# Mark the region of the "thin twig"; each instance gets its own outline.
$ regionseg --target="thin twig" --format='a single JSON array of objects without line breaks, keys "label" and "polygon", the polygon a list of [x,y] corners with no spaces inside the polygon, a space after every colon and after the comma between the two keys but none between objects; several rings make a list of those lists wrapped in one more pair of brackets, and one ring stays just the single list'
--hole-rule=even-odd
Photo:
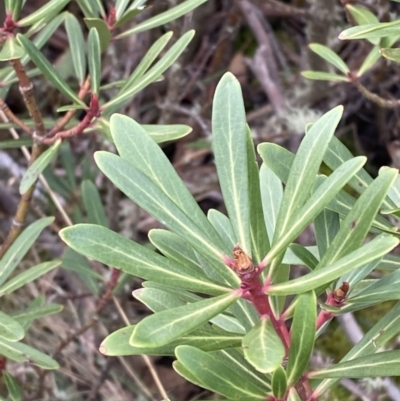
[{"label": "thin twig", "polygon": [[11,122],[23,130],[27,133],[31,135],[33,134],[33,130],[29,127],[21,120],[14,114],[2,98],[0,98],[0,110],[6,115],[9,122]]}]

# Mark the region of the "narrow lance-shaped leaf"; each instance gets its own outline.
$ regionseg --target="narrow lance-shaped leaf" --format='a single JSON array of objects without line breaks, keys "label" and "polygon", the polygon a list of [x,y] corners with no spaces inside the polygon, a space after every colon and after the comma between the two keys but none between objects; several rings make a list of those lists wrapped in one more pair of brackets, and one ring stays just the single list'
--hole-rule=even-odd
[{"label": "narrow lance-shaped leaf", "polygon": [[339,216],[337,213],[327,209],[324,209],[321,213],[316,216],[314,223],[314,227],[318,251],[321,258],[326,252],[336,235],[340,229],[340,221]]},{"label": "narrow lance-shaped leaf", "polygon": [[20,288],[26,284],[31,282],[39,277],[40,277],[53,269],[59,266],[62,262],[59,260],[52,260],[54,261],[45,262],[30,268],[17,275],[11,279],[5,284],[0,287],[0,296],[11,293],[17,289]]},{"label": "narrow lance-shaped leaf", "polygon": [[120,269],[128,273],[145,279],[199,292],[203,292],[213,294],[220,294],[229,290],[226,287],[204,280],[204,276],[198,277],[194,276],[192,272],[188,273],[186,268],[176,262],[171,261],[145,247],[138,244],[102,226],[87,224],[81,224],[61,230],[60,235],[61,239],[67,243],[72,249],[88,257],[110,266]]},{"label": "narrow lance-shaped leaf", "polygon": [[164,345],[190,332],[211,319],[226,309],[241,296],[235,293],[229,293],[218,297],[212,298],[171,309],[149,316],[142,320],[136,327],[130,340],[131,345],[141,347],[155,347]]},{"label": "narrow lance-shaped leaf", "polygon": [[[365,7],[356,5],[346,4],[346,8],[350,13],[357,23],[358,25],[362,25],[373,24],[379,23],[379,19],[369,10]],[[380,40],[379,38],[375,38],[373,39],[369,39],[370,42],[375,45],[379,45]]]},{"label": "narrow lance-shaped leaf", "polygon": [[[343,107],[338,106],[321,117],[312,127],[310,131],[303,140],[293,162],[284,193],[278,217],[274,238],[272,244],[272,249],[275,244],[282,236],[293,222],[293,218],[303,206],[308,197],[314,182],[324,154],[328,146],[329,142],[342,115]],[[262,156],[262,145],[259,145],[259,151]],[[314,151],[318,148],[318,152]]]},{"label": "narrow lance-shaped leaf", "polygon": [[314,343],[316,323],[316,318],[317,302],[315,293],[312,291],[300,295],[297,300],[294,312],[293,322],[291,328],[291,339],[288,364],[287,369],[287,381],[289,386],[297,382],[306,369],[309,360],[312,354]]},{"label": "narrow lance-shaped leaf", "polygon": [[54,218],[52,217],[46,217],[38,220],[31,224],[21,233],[8,250],[0,261],[0,286],[4,283],[14,270],[36,240],[39,235],[44,228],[53,222]]},{"label": "narrow lance-shaped leaf", "polygon": [[11,397],[12,401],[20,401],[22,398],[22,390],[16,379],[9,373],[6,371],[4,371],[3,374],[9,395]]},{"label": "narrow lance-shaped leaf", "polygon": [[21,195],[25,194],[35,182],[36,182],[40,175],[53,159],[56,155],[62,142],[58,139],[54,144],[37,158],[29,167],[22,178],[19,190]]},{"label": "narrow lance-shaped leaf", "polygon": [[362,39],[368,39],[379,38],[398,34],[400,20],[396,20],[391,22],[383,23],[370,24],[352,27],[347,29],[340,33],[339,39],[343,40]]},{"label": "narrow lance-shaped leaf", "polygon": [[44,20],[48,21],[55,16],[68,4],[70,0],[51,0],[45,4],[40,8],[34,12],[29,14],[28,16],[18,21],[18,26],[21,27],[30,26],[40,21]]},{"label": "narrow lance-shaped leaf", "polygon": [[51,64],[47,59],[33,43],[27,38],[23,34],[18,34],[17,38],[35,64],[41,71],[46,78],[65,96],[74,102],[83,106],[86,107],[84,103],[77,95],[69,86],[59,73]]},{"label": "narrow lance-shaped leaf", "polygon": [[305,78],[313,80],[333,81],[342,82],[348,82],[350,79],[346,76],[336,74],[323,71],[315,71],[308,70],[300,72],[302,73],[300,74]]},{"label": "narrow lance-shaped leaf", "polygon": [[106,227],[108,226],[107,218],[101,199],[100,195],[95,185],[92,181],[88,180],[84,180],[82,184],[82,195],[84,204],[88,215],[88,219],[89,223],[93,224],[97,224]]},{"label": "narrow lance-shaped leaf", "polygon": [[13,342],[21,340],[25,334],[23,327],[14,319],[8,315],[0,311],[0,338],[8,340]]},{"label": "narrow lance-shaped leaf", "polygon": [[107,24],[103,19],[99,18],[85,18],[85,22],[89,30],[94,29],[96,29],[98,33],[99,37],[100,47],[101,51],[105,51],[107,48],[111,40],[112,36],[110,29]]},{"label": "narrow lance-shaped leaf", "polygon": [[285,353],[285,349],[281,339],[276,332],[268,316],[261,316],[260,321],[247,333],[243,339],[242,345],[246,359],[259,371],[265,373],[269,373],[275,371],[282,363]]},{"label": "narrow lance-shaped leaf", "polygon": [[170,9],[151,18],[150,18],[143,22],[138,24],[133,28],[126,31],[118,35],[115,39],[121,39],[125,37],[136,33],[145,31],[153,28],[159,26],[163,25],[180,17],[181,16],[186,14],[203,3],[208,0],[186,0],[180,4]]},{"label": "narrow lance-shaped leaf", "polygon": [[308,377],[315,379],[324,378],[358,378],[371,377],[394,376],[400,376],[400,351],[391,351],[377,352],[377,354],[365,356],[348,361],[339,363],[320,370],[308,373]]},{"label": "narrow lance-shaped leaf", "polygon": [[345,74],[346,74],[350,71],[346,64],[344,62],[334,51],[327,47],[323,45],[317,43],[313,43],[309,45],[310,49],[331,64],[341,71]]},{"label": "narrow lance-shaped leaf", "polygon": [[89,33],[88,40],[88,60],[91,88],[93,94],[99,95],[100,82],[101,78],[101,56],[100,41],[98,32],[96,28],[91,28]]},{"label": "narrow lance-shaped leaf", "polygon": [[226,73],[219,82],[215,94],[212,114],[213,148],[218,175],[225,204],[237,241],[246,253],[251,257],[250,228],[249,203],[249,190],[246,141],[246,118],[240,85],[236,78],[230,73]]},{"label": "narrow lance-shaped leaf", "polygon": [[297,279],[292,280],[288,282],[271,286],[267,289],[267,293],[271,295],[283,295],[298,294],[313,290],[336,279],[342,275],[367,263],[389,252],[398,245],[399,239],[382,234],[368,243],[331,264],[323,267]]},{"label": "narrow lance-shaped leaf", "polygon": [[223,395],[231,400],[249,400],[253,401],[258,400],[265,400],[265,388],[248,380],[243,380],[243,377],[229,366],[210,354],[189,346],[179,346],[176,350],[176,356],[178,361],[174,363],[173,367],[179,374],[196,384]]},{"label": "narrow lance-shaped leaf", "polygon": [[71,51],[71,55],[75,73],[78,79],[80,84],[82,85],[85,79],[86,75],[86,67],[85,46],[85,42],[82,30],[80,25],[76,17],[72,14],[68,13],[65,19],[65,26],[67,33]]}]

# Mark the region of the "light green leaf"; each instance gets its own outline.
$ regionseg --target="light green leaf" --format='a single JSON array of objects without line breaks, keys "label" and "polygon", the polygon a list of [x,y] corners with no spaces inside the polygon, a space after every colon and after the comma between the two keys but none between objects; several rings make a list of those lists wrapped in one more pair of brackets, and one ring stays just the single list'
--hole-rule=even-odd
[{"label": "light green leaf", "polygon": [[134,27],[116,36],[116,39],[121,39],[127,36],[137,33],[141,32],[163,25],[180,17],[186,14],[203,3],[208,0],[186,0],[180,4],[166,11],[161,13],[138,24]]},{"label": "light green leaf", "polygon": [[71,55],[75,73],[78,79],[80,84],[82,85],[86,77],[86,65],[85,46],[85,42],[82,30],[80,25],[76,17],[72,14],[68,13],[65,19],[65,26],[68,37],[68,40],[70,45]]},{"label": "light green leaf", "polygon": [[83,201],[86,211],[88,215],[88,219],[89,223],[101,225],[107,228],[108,224],[107,217],[104,208],[102,204],[101,198],[96,186],[92,181],[88,180],[84,180],[82,183],[82,187],[81,189]]},{"label": "light green leaf", "polygon": [[[362,25],[373,24],[379,23],[379,19],[369,10],[365,7],[356,5],[346,4],[346,8],[350,13],[357,23],[358,25]],[[379,45],[379,38],[375,39],[371,39],[370,42],[375,45]]]},{"label": "light green leaf", "polygon": [[400,63],[400,49],[398,48],[392,49],[394,48],[382,48],[384,49],[380,49],[380,51],[381,55],[387,59],[395,62]]},{"label": "light green leaf", "polygon": [[307,70],[301,72],[301,75],[307,79],[316,80],[344,82],[349,82],[349,78],[346,76],[336,74],[323,71],[317,71]]},{"label": "light green leaf", "polygon": [[400,376],[400,351],[384,351],[373,355],[369,355],[358,358],[331,366],[321,370],[308,373],[308,377],[313,379],[328,378],[358,378],[371,377],[394,376]]},{"label": "light green leaf", "polygon": [[294,256],[298,258],[300,262],[300,264],[303,264],[308,267],[313,271],[318,264],[318,262],[319,262],[312,252],[305,247],[299,244],[295,243],[294,243],[289,246],[288,250],[292,252]]},{"label": "light green leaf", "polygon": [[51,0],[46,2],[43,6],[35,11],[24,18],[18,21],[18,26],[23,27],[30,26],[40,21],[49,21],[55,16],[68,4],[70,0]]},{"label": "light green leaf", "polygon": [[293,320],[291,328],[291,340],[289,352],[289,357],[287,369],[287,381],[289,386],[295,384],[304,373],[306,369],[314,347],[317,313],[317,301],[315,293],[312,291],[300,295],[297,299],[295,307]]},{"label": "light green leaf", "polygon": [[[314,124],[303,140],[295,157],[290,171],[278,216],[277,223],[270,253],[277,255],[280,247],[283,246],[282,236],[286,234],[288,227],[292,225],[295,217],[297,218],[299,211],[304,205],[314,184],[323,156],[334,133],[336,127],[340,120],[343,110],[343,106],[338,106],[325,114]],[[264,161],[266,159],[263,153],[264,143],[258,146],[259,152]],[[276,245],[279,239],[280,244]],[[314,151],[318,148],[318,152]]]},{"label": "light green leaf", "polygon": [[323,267],[297,279],[284,283],[273,285],[267,289],[267,293],[271,295],[282,295],[299,294],[313,290],[336,279],[342,275],[350,271],[368,263],[373,260],[388,253],[398,244],[399,240],[395,238],[382,234],[368,243],[331,264]]},{"label": "light green leaf", "polygon": [[14,319],[8,315],[0,311],[0,339],[4,339],[13,342],[21,340],[25,336],[25,332],[23,328],[20,323],[19,323]]},{"label": "light green leaf", "polygon": [[6,40],[1,49],[0,54],[0,61],[8,61],[22,58],[25,54],[25,53],[24,49],[20,46],[18,42],[14,36],[9,36]]},{"label": "light green leaf", "polygon": [[130,0],[116,0],[115,5],[116,19],[119,20],[124,13],[126,9],[130,2]]},{"label": "light green leaf", "polygon": [[215,94],[212,114],[213,148],[217,170],[224,201],[237,240],[244,252],[251,256],[249,201],[249,192],[246,140],[246,118],[240,85],[236,78],[230,73],[226,73],[219,82]]},{"label": "light green leaf", "polygon": [[138,244],[102,226],[86,224],[81,224],[66,228],[60,231],[60,236],[71,248],[85,256],[105,264],[122,270],[128,273],[145,279],[176,286],[185,289],[212,294],[220,294],[226,292],[228,288],[213,283],[209,280],[205,281],[203,276],[196,277],[183,266],[175,262],[169,260],[145,247]]},{"label": "light green leaf", "polygon": [[147,317],[138,323],[130,339],[130,344],[139,347],[158,347],[167,344],[188,333],[205,323],[226,309],[240,297],[237,293],[229,293],[220,296],[163,311]]},{"label": "light green leaf", "polygon": [[337,213],[327,209],[325,209],[314,219],[314,228],[319,255],[322,257],[326,252],[340,228],[340,221],[339,216]]},{"label": "light green leaf", "polygon": [[163,125],[153,124],[155,125],[141,125],[142,127],[153,140],[157,143],[161,143],[169,141],[173,141],[181,138],[187,135],[192,132],[192,127],[183,124],[179,124]]},{"label": "light green leaf", "polygon": [[54,221],[54,217],[47,217],[38,220],[31,224],[21,233],[8,250],[0,261],[0,285],[2,285],[15,269],[36,240],[43,229]]},{"label": "light green leaf", "polygon": [[149,8],[149,6],[144,6],[137,9],[133,9],[127,10],[117,22],[114,26],[114,28],[118,28],[121,27],[133,19],[138,15],[145,10]]},{"label": "light green leaf", "polygon": [[19,147],[26,146],[32,146],[33,142],[32,136],[27,138],[23,138],[15,139],[10,140],[0,141],[0,149],[21,148]]},{"label": "light green leaf", "polygon": [[374,180],[356,202],[350,212],[342,223],[339,231],[328,250],[321,259],[317,269],[333,262],[339,258],[356,249],[360,246],[370,229],[375,215],[376,215],[385,197],[387,192],[397,175],[397,170],[393,169],[387,169]]},{"label": "light green leaf", "polygon": [[107,49],[112,37],[112,34],[107,24],[103,19],[97,18],[85,18],[84,20],[86,25],[88,28],[90,30],[94,28],[96,29],[99,36],[100,47],[101,51],[105,51]]},{"label": "light green leaf", "polygon": [[285,349],[281,339],[276,332],[268,316],[261,316],[260,321],[247,333],[243,339],[242,345],[245,357],[259,372],[268,373],[275,371],[282,363],[285,353]]},{"label": "light green leaf", "polygon": [[235,236],[233,230],[232,225],[228,217],[222,213],[214,209],[209,209],[207,217],[210,222],[221,238],[229,249],[233,249],[236,243]]},{"label": "light green leaf", "polygon": [[15,320],[25,327],[29,324],[34,320],[47,316],[51,314],[59,313],[63,309],[63,305],[51,303],[44,305],[36,306],[32,306],[32,305],[25,309],[21,311],[14,313],[12,316]]},{"label": "light green leaf", "polygon": [[311,50],[329,63],[333,65],[345,74],[346,74],[350,71],[346,64],[345,63],[334,51],[327,47],[321,44],[315,43],[313,43],[309,45],[309,46]]},{"label": "light green leaf", "polygon": [[146,53],[137,66],[133,72],[122,87],[120,91],[117,96],[125,92],[139,81],[146,71],[147,71],[154,61],[162,51],[171,38],[174,32],[167,32],[155,41]]},{"label": "light green leaf", "polygon": [[246,134],[247,154],[248,188],[249,207],[250,209],[250,232],[253,260],[255,264],[259,264],[269,250],[270,246],[269,239],[264,219],[264,214],[261,194],[260,181],[260,175],[258,162],[256,156],[250,128],[247,125]]},{"label": "light green leaf", "polygon": [[38,366],[44,369],[58,369],[59,367],[58,363],[54,359],[39,351],[25,344],[18,342],[12,342],[0,337],[0,354],[11,360],[18,362],[28,362]]},{"label": "light green leaf", "polygon": [[100,346],[100,352],[105,355],[110,356],[141,355],[141,354],[152,355],[166,355],[173,356],[175,349],[178,345],[191,345],[202,350],[207,352],[221,349],[241,347],[242,335],[233,333],[224,332],[221,330],[216,330],[211,327],[202,327],[166,345],[154,348],[149,348],[135,347],[130,344],[129,340],[136,326],[129,326],[118,330],[106,337]]},{"label": "light green leaf", "polygon": [[91,86],[91,90],[93,94],[99,95],[101,75],[101,57],[100,40],[98,32],[96,28],[91,28],[89,33],[88,40],[88,61],[90,78]]},{"label": "light green leaf", "polygon": [[342,165],[340,170],[336,170],[327,178],[323,182],[300,210],[295,212],[289,224],[279,239],[276,240],[265,259],[270,261],[284,250],[290,243],[294,241],[297,237],[305,228],[329,203],[337,194],[340,190],[357,171],[365,164],[366,157],[359,157],[348,161]]},{"label": "light green leaf", "polygon": [[11,397],[12,401],[20,401],[22,398],[22,391],[20,386],[16,379],[9,373],[5,370],[2,373],[3,377],[4,377],[8,392],[9,392],[9,396]]},{"label": "light green leaf", "polygon": [[[398,302],[387,314],[378,321],[346,355],[341,361],[342,362],[355,359],[364,356],[372,354],[376,352],[395,336],[400,332],[400,302]],[[333,384],[337,382],[337,379],[324,380],[315,390],[315,394],[321,394],[328,390]]]},{"label": "light green leaf", "polygon": [[374,65],[379,60],[381,56],[379,46],[374,46],[374,48],[372,49],[364,60],[357,73],[357,76],[360,77]]},{"label": "light green leaf", "polygon": [[11,279],[5,284],[0,287],[0,296],[3,296],[5,294],[9,294],[28,283],[29,283],[45,274],[55,268],[62,264],[60,260],[52,260],[54,261],[45,262],[30,268],[24,271]]},{"label": "light green leaf", "polygon": [[23,0],[10,0],[10,8],[8,9],[6,8],[8,13],[10,10],[12,13],[12,17],[14,21],[18,21],[19,19],[21,10],[23,5],[25,1]]},{"label": "light green leaf", "polygon": [[21,195],[24,195],[37,180],[39,176],[49,164],[57,154],[62,141],[58,139],[54,144],[43,153],[30,165],[25,173],[22,178],[19,189]]},{"label": "light green leaf", "polygon": [[130,101],[134,94],[135,94],[159,78],[177,59],[182,53],[190,42],[194,35],[194,31],[192,30],[184,34],[164,55],[158,62],[143,75],[139,81],[137,81],[125,91],[121,93],[121,92],[110,101],[103,106],[103,114],[105,111],[109,115],[111,114]]},{"label": "light green leaf", "polygon": [[274,372],[272,376],[271,384],[273,393],[275,398],[278,399],[282,399],[284,396],[286,392],[287,388],[287,379],[285,370],[280,365]]},{"label": "light green leaf", "polygon": [[212,355],[193,347],[183,345],[176,348],[176,355],[178,362],[175,362],[173,366],[178,373],[202,387],[218,393],[232,400],[246,400],[250,401],[265,400],[265,388],[257,385],[247,380],[243,380],[242,376],[230,367]]},{"label": "light green leaf", "polygon": [[71,100],[75,103],[83,105],[86,107],[84,103],[77,95],[69,86],[59,73],[51,64],[40,51],[38,47],[23,35],[18,33],[17,38],[29,56],[35,64],[41,71],[46,78],[65,96]]},{"label": "light green leaf", "polygon": [[399,30],[400,20],[396,20],[391,22],[370,24],[352,27],[347,29],[340,33],[339,39],[343,40],[362,39],[370,39],[379,38],[396,34],[398,34]]}]

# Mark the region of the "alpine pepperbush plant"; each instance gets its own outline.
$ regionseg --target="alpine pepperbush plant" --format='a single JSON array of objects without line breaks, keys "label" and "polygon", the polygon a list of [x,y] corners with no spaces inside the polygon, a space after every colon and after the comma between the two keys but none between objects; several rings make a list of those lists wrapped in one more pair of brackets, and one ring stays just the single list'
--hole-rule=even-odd
[{"label": "alpine pepperbush plant", "polygon": [[[135,325],[124,327],[108,336],[99,348],[104,355],[115,356],[142,354],[175,356],[174,369],[190,382],[220,394],[228,400],[290,400],[315,401],[340,379],[400,375],[400,351],[378,351],[400,332],[400,304],[396,304],[351,350],[339,363],[316,368],[310,362],[316,338],[324,335],[324,329],[335,316],[369,307],[382,301],[399,299],[400,258],[387,254],[399,244],[395,221],[399,219],[400,199],[398,170],[383,167],[375,180],[363,169],[366,157],[354,157],[333,134],[342,116],[342,107],[338,106],[325,114],[315,123],[308,127],[296,155],[273,143],[261,143],[257,149],[263,163],[259,169],[250,130],[247,125],[240,85],[232,74],[226,72],[217,87],[213,106],[212,129],[213,151],[227,215],[212,209],[205,216],[160,148],[139,124],[126,116],[113,114],[109,127],[119,155],[101,151],[94,154],[98,167],[121,191],[163,224],[167,228],[150,230],[149,239],[159,253],[134,242],[100,225],[80,224],[62,230],[60,236],[72,249],[90,258],[145,280],[142,287],[132,294],[155,312]],[[304,247],[294,242],[310,224],[315,232],[316,246]],[[300,264],[305,274],[293,280],[291,274]],[[333,171],[328,177],[320,173],[322,161]],[[379,273],[370,278],[371,271]]]}]

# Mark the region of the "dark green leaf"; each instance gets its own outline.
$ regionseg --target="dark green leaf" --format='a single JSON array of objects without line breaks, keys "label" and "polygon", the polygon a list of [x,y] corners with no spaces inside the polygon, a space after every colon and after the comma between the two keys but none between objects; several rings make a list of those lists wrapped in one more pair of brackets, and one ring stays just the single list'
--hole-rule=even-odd
[{"label": "dark green leaf", "polygon": [[97,224],[106,227],[108,226],[107,217],[104,208],[102,204],[101,198],[96,186],[92,181],[88,180],[84,180],[82,183],[82,196],[84,204],[86,210],[88,215],[88,219],[89,223],[93,224]]},{"label": "dark green leaf", "polygon": [[102,52],[106,50],[107,49],[112,37],[112,34],[107,24],[103,19],[97,18],[85,18],[84,20],[89,30],[93,29],[94,28],[96,29],[99,37],[100,47],[100,48]]},{"label": "dark green leaf", "polygon": [[284,396],[286,392],[287,388],[287,383],[286,372],[281,366],[273,372],[271,384],[273,393],[275,398],[278,399],[282,399]]},{"label": "dark green leaf", "polygon": [[5,370],[2,374],[5,380],[5,381],[10,398],[11,396],[12,401],[20,401],[22,398],[22,391],[20,386],[16,379],[9,373]]}]

